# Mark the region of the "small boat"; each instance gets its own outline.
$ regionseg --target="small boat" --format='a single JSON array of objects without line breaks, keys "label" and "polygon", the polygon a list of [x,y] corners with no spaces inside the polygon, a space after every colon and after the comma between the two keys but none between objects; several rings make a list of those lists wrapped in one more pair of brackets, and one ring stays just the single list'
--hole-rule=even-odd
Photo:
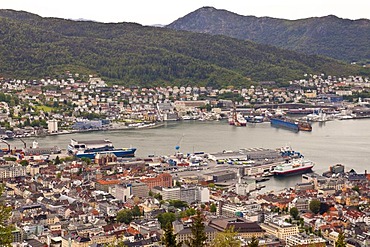
[{"label": "small boat", "polygon": [[240,126],[246,126],[247,122],[247,121],[241,114],[237,114],[236,121],[235,120],[235,125]]}]

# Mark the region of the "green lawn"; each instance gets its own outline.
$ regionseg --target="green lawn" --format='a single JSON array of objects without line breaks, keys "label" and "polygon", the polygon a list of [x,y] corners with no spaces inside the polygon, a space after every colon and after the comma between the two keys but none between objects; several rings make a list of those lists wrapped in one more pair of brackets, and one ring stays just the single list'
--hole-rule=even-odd
[{"label": "green lawn", "polygon": [[50,112],[54,110],[54,108],[52,107],[47,106],[43,105],[41,106],[37,106],[35,107],[39,110],[41,110],[45,112]]}]

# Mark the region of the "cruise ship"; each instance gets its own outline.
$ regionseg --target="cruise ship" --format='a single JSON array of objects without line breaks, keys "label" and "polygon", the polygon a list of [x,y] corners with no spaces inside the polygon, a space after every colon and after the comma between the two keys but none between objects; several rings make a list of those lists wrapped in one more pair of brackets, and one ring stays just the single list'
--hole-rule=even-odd
[{"label": "cruise ship", "polygon": [[87,158],[94,159],[96,154],[100,153],[103,154],[113,154],[119,157],[133,157],[137,148],[127,148],[115,149],[111,141],[107,140],[98,140],[78,141],[71,138],[71,142],[68,146],[68,152],[73,155],[79,158]]},{"label": "cruise ship", "polygon": [[300,159],[295,159],[291,160],[286,163],[283,163],[276,166],[272,171],[272,173],[276,176],[286,176],[300,174],[306,173],[311,171],[315,164],[311,161],[302,158]]}]

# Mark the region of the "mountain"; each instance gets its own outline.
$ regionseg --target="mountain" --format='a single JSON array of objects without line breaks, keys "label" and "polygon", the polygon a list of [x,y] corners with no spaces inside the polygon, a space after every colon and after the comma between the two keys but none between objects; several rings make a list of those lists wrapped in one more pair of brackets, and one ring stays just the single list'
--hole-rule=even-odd
[{"label": "mountain", "polygon": [[358,66],[350,65],[331,59],[317,56],[305,55],[296,52],[283,50],[274,47],[236,39],[224,36],[218,36],[145,26],[133,23],[101,23],[89,21],[76,21],[54,18],[44,18],[30,13],[10,10],[0,10],[0,77],[11,77],[35,79],[46,76],[57,76],[67,70],[77,73],[95,73],[110,80],[127,85],[171,85],[175,84],[219,86],[232,85],[237,86],[246,85],[252,81],[269,80],[284,82],[288,80],[301,78],[304,73],[322,73],[340,76],[361,73],[364,69]]},{"label": "mountain", "polygon": [[259,43],[271,45],[308,54],[318,54],[349,62],[356,61],[370,61],[370,20],[366,19],[352,20],[346,19],[342,19],[332,15],[318,18],[311,18],[296,20],[289,20],[266,17],[244,16],[240,15],[224,10],[219,10],[212,7],[203,7],[171,23],[167,27],[173,29],[229,36],[235,38],[243,40],[250,40]]}]

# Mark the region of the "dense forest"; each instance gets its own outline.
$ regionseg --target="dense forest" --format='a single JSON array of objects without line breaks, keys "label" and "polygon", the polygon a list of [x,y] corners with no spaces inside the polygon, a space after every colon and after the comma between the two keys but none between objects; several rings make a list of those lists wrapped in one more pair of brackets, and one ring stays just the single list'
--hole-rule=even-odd
[{"label": "dense forest", "polygon": [[318,54],[349,62],[370,62],[370,20],[366,19],[352,20],[339,18],[333,15],[322,17],[309,18],[297,20],[289,20],[266,17],[244,16],[240,15],[224,10],[220,10],[210,7],[203,7],[171,23],[168,27],[174,29],[228,36],[244,40],[250,40],[259,43],[273,45],[282,48],[296,51],[308,54]]},{"label": "dense forest", "polygon": [[71,70],[83,73],[94,73],[113,81],[128,85],[171,85],[175,84],[219,86],[231,85],[236,86],[246,85],[252,81],[273,80],[280,82],[300,78],[306,73],[322,73],[336,75],[344,75],[366,73],[361,67],[350,65],[331,59],[318,56],[306,55],[273,47],[240,40],[224,36],[218,36],[144,26],[133,23],[100,23],[88,21],[75,21],[53,18],[44,18],[29,13],[10,10],[0,10],[0,77],[35,78],[46,76],[55,76],[66,70]]}]

